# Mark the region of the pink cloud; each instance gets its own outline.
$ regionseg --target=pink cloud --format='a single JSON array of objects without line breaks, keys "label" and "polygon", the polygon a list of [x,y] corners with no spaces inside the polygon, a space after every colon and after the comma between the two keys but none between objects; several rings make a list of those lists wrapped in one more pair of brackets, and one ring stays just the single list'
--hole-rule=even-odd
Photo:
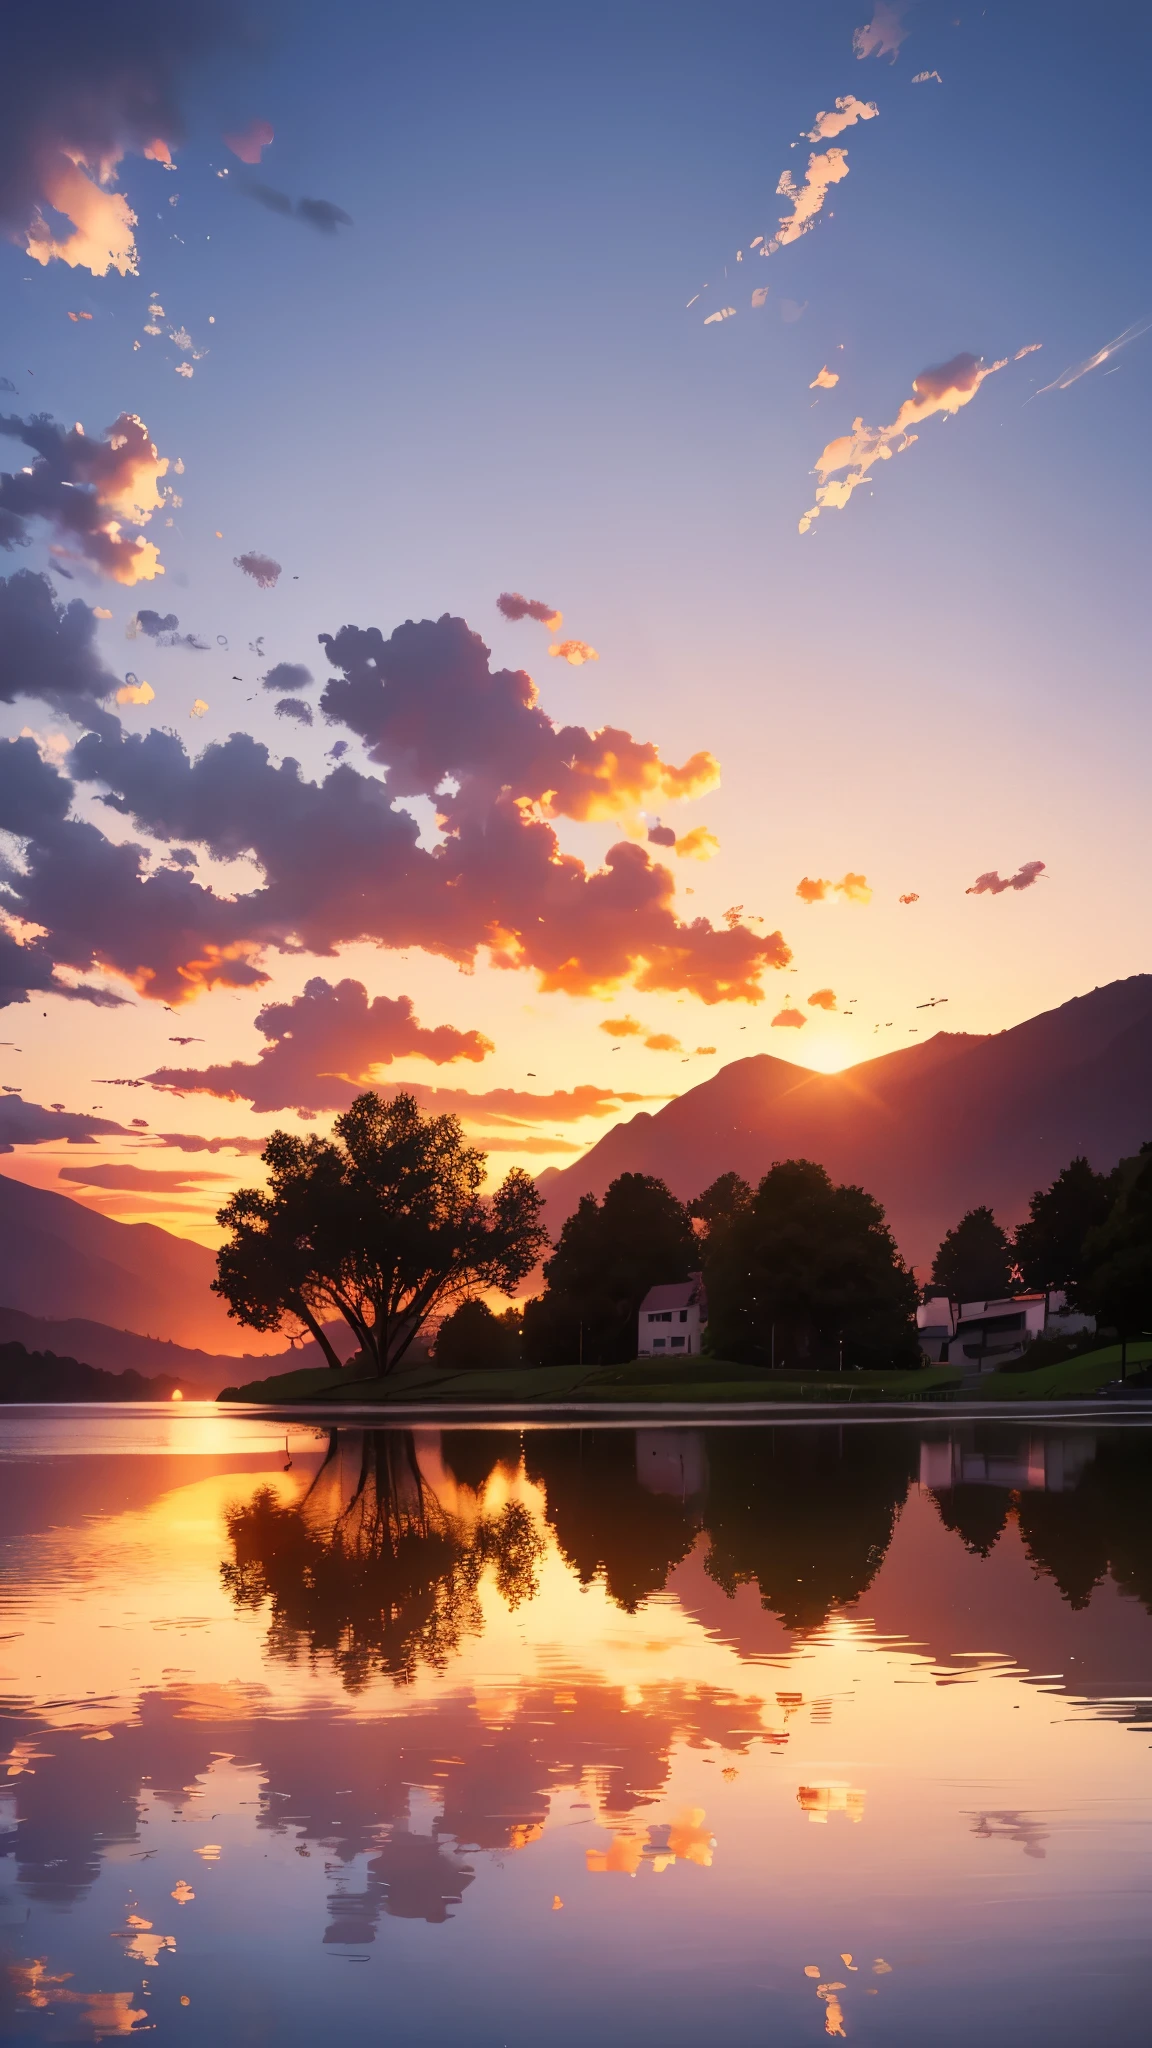
[{"label": "pink cloud", "polygon": [[263,150],[271,145],[274,140],[274,130],[267,121],[254,118],[241,130],[230,133],[224,133],[222,138],[230,151],[246,165],[260,164]]},{"label": "pink cloud", "polygon": [[820,480],[815,495],[816,501],[799,521],[799,532],[808,532],[823,510],[844,508],[855,490],[870,478],[875,465],[907,450],[919,438],[910,428],[935,415],[952,416],[973,399],[985,379],[1006,366],[1007,357],[988,364],[970,353],[961,353],[944,365],[927,369],[913,379],[913,396],[902,403],[892,424],[872,429],[858,416],[850,433],[828,443],[816,460],[815,471]]}]

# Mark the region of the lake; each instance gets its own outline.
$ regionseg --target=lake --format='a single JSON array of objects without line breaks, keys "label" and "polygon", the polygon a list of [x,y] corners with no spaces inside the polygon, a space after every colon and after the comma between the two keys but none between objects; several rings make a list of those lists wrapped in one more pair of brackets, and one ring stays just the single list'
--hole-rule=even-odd
[{"label": "lake", "polygon": [[0,1839],[0,2037],[6,2043],[83,2042],[149,2031],[172,2043],[459,2043],[498,2048],[653,2042],[955,2044],[1137,2040],[1152,2023],[1152,1431],[1138,1422],[788,1421],[727,1427],[326,1428],[189,1404],[171,1409],[6,1410],[0,1418]]}]

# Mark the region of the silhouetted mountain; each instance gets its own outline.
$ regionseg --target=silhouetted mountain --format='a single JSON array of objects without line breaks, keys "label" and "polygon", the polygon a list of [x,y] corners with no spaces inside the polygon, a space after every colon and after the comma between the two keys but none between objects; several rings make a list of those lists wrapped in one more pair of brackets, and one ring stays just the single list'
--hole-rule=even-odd
[{"label": "silhouetted mountain", "polygon": [[[104,1371],[119,1373],[130,1370],[145,1375],[165,1374],[197,1397],[214,1399],[222,1387],[237,1378],[239,1369],[250,1362],[254,1377],[281,1370],[296,1370],[325,1364],[323,1354],[313,1341],[269,1355],[208,1352],[81,1318],[52,1319],[33,1316],[14,1309],[0,1306],[0,1345],[16,1341],[31,1351],[74,1357]],[[350,1356],[356,1345],[344,1323],[328,1326],[328,1335],[342,1357]],[[250,1335],[236,1328],[237,1339]]]},{"label": "silhouetted mountain", "polygon": [[862,1185],[882,1202],[905,1257],[921,1268],[929,1263],[944,1232],[970,1207],[988,1202],[1007,1226],[1022,1220],[1030,1194],[1078,1152],[1104,1170],[1152,1136],[1152,974],[1107,985],[1002,1033],[986,1037],[947,1033],[828,1076],[764,1054],[736,1062],[654,1114],[643,1112],[610,1130],[578,1164],[539,1176],[552,1236],[586,1190],[601,1196],[611,1180],[626,1170],[659,1175],[682,1198],[690,1198],[729,1168],[755,1183],[775,1160],[801,1155],[824,1165],[836,1180]]},{"label": "silhouetted mountain", "polygon": [[0,1403],[169,1400],[176,1391],[186,1395],[191,1389],[168,1376],[147,1378],[132,1370],[116,1373],[102,1371],[69,1357],[29,1352],[21,1343],[0,1343]]},{"label": "silhouetted mountain", "polygon": [[283,1348],[283,1338],[243,1331],[209,1289],[216,1270],[213,1251],[147,1223],[125,1224],[92,1211],[70,1197],[0,1175],[0,1299],[5,1307],[56,1320],[80,1317],[112,1327],[235,1355],[245,1349],[260,1355]]}]

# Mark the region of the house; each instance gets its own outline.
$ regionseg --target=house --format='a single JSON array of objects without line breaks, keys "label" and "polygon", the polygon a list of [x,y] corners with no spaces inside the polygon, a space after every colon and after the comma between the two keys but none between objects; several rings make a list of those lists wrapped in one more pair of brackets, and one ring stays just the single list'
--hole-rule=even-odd
[{"label": "house", "polygon": [[1096,1329],[1094,1318],[1068,1309],[1062,1290],[955,1304],[942,1296],[927,1301],[916,1310],[920,1347],[928,1362],[957,1364],[967,1370],[991,1371],[1021,1357],[1032,1342],[1041,1337],[1069,1336]]},{"label": "house", "polygon": [[682,1355],[700,1355],[702,1347],[702,1336],[707,1324],[707,1302],[701,1273],[693,1273],[683,1282],[658,1285],[650,1289],[641,1304],[638,1321],[638,1356],[643,1357],[672,1353]]}]

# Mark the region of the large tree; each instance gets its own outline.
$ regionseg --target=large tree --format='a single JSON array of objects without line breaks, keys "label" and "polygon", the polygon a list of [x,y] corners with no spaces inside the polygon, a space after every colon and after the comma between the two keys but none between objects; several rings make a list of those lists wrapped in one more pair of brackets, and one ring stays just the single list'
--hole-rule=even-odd
[{"label": "large tree", "polygon": [[991,1207],[981,1206],[966,1212],[957,1226],[947,1232],[939,1247],[933,1264],[931,1277],[933,1288],[956,1303],[1003,1298],[1009,1294],[1015,1270],[1014,1250],[1007,1234],[997,1222]]},{"label": "large tree", "polygon": [[485,1369],[514,1367],[522,1363],[522,1311],[514,1306],[497,1317],[483,1299],[469,1298],[461,1301],[440,1327],[435,1342],[435,1360],[438,1366],[456,1369]]},{"label": "large tree", "polygon": [[526,1304],[524,1328],[526,1354],[538,1363],[623,1363],[637,1356],[637,1312],[646,1292],[654,1284],[681,1281],[700,1265],[700,1249],[686,1208],[658,1177],[628,1172],[612,1182],[600,1203],[588,1193],[562,1227],[556,1250],[544,1267],[545,1293]]},{"label": "large tree", "polygon": [[1115,1193],[1115,1177],[1095,1172],[1085,1156],[1077,1156],[1058,1174],[1049,1188],[1035,1191],[1029,1203],[1029,1218],[1015,1231],[1015,1256],[1026,1287],[1047,1292],[1057,1289],[1073,1294],[1086,1274],[1085,1245],[1089,1232],[1105,1222]]},{"label": "large tree", "polygon": [[709,1304],[709,1347],[716,1356],[762,1364],[874,1366],[921,1364],[915,1328],[916,1283],[903,1264],[879,1203],[859,1187],[834,1185],[823,1166],[801,1159],[775,1163],[750,1201],[709,1233],[704,1268]]},{"label": "large tree", "polygon": [[1125,1372],[1128,1339],[1152,1331],[1152,1142],[1134,1157],[1121,1161],[1115,1173],[1116,1195],[1106,1220],[1087,1235],[1084,1251],[1084,1272],[1076,1287],[1076,1304],[1094,1313],[1098,1322],[1115,1328],[1121,1336]]},{"label": "large tree", "polygon": [[275,1132],[263,1155],[269,1173],[267,1189],[241,1189],[218,1214],[231,1236],[219,1253],[215,1287],[238,1322],[264,1332],[303,1325],[318,1341],[333,1368],[341,1363],[322,1329],[327,1318],[343,1316],[364,1355],[382,1376],[398,1365],[427,1319],[483,1288],[512,1293],[549,1243],[539,1220],[542,1199],[526,1174],[515,1168],[490,1198],[482,1197],[486,1155],[466,1143],[455,1116],[422,1117],[413,1096],[402,1092],[387,1102],[368,1091],[336,1120],[334,1141]]}]

